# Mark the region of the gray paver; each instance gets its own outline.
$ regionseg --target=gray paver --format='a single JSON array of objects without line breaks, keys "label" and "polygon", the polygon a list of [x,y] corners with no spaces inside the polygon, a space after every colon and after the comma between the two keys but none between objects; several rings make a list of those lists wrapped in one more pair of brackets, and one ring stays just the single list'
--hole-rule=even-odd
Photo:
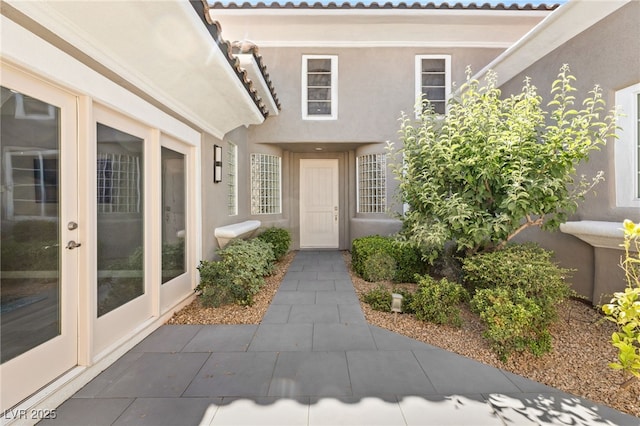
[{"label": "gray paver", "polygon": [[341,253],[334,251],[302,251],[297,253],[261,323],[256,325],[163,326],[108,368],[57,409],[58,419],[43,421],[43,425],[133,424],[138,425],[188,424],[217,425],[317,425],[342,423],[353,425],[391,424],[396,425],[499,425],[560,424],[640,426],[640,419],[565,393],[517,375],[491,367],[367,323],[358,301]]},{"label": "gray paver", "polygon": [[332,396],[351,395],[351,387],[345,354],[344,352],[283,352],[279,354],[269,392],[269,396],[291,397],[306,396]]},{"label": "gray paver", "polygon": [[376,350],[375,343],[367,325],[348,325],[340,323],[332,324],[321,324],[314,324],[313,347],[313,351],[330,351],[353,350]]},{"label": "gray paver", "polygon": [[353,290],[341,290],[343,291],[323,292],[317,292],[316,297],[316,304],[360,304]]},{"label": "gray paver", "polygon": [[55,419],[43,419],[38,424],[41,426],[106,426],[113,424],[116,420],[133,402],[134,398],[102,398],[98,399],[72,398],[66,401],[55,410]]},{"label": "gray paver", "polygon": [[103,390],[98,396],[103,397],[176,397],[181,395],[195,376],[210,355],[206,353],[145,353],[137,360],[117,379]]},{"label": "gray paver", "polygon": [[258,396],[266,396],[268,391],[278,353],[272,352],[249,352],[247,353],[220,353],[212,354],[195,378],[184,392],[184,396],[218,396],[222,397],[227,396],[243,396],[247,397]]},{"label": "gray paver", "polygon": [[438,393],[443,395],[450,394],[479,394],[485,392],[495,392],[506,393],[519,391],[518,387],[512,382],[499,370],[471,359],[436,348],[428,350],[413,350],[414,354],[420,364]]},{"label": "gray paver", "polygon": [[204,326],[198,325],[165,325],[149,336],[131,350],[133,352],[178,352],[184,348],[198,332],[202,330]]},{"label": "gray paver", "polygon": [[307,291],[336,291],[335,281],[330,279],[320,279],[316,280],[304,281],[300,282],[296,290]]},{"label": "gray paver", "polygon": [[340,321],[338,305],[322,304],[324,305],[292,305],[289,317],[289,322],[294,324],[305,323],[337,323]]},{"label": "gray paver", "polygon": [[316,298],[316,291],[284,291],[282,292],[277,292],[272,300],[271,304],[301,305],[306,304],[315,304]]},{"label": "gray paver", "polygon": [[361,350],[347,352],[349,371],[354,395],[359,396],[386,395],[423,395],[436,393],[435,389],[425,374],[411,351],[375,351]]},{"label": "gray paver", "polygon": [[262,322],[263,324],[272,323],[287,323],[291,309],[292,305],[275,305],[271,304],[263,317]]},{"label": "gray paver", "polygon": [[257,329],[257,325],[219,325],[215,327],[206,327],[201,329],[184,348],[182,352],[231,352],[246,351]]},{"label": "gray paver", "polygon": [[285,351],[311,351],[312,347],[312,342],[313,324],[261,324],[258,329],[248,349],[250,351],[266,351],[270,352]]},{"label": "gray paver", "polygon": [[347,324],[356,324],[354,325],[363,324],[367,324],[364,314],[361,309],[359,305],[349,304],[351,305],[338,305],[339,317],[340,323]]},{"label": "gray paver", "polygon": [[205,398],[137,398],[114,424],[114,426],[123,426],[127,425],[144,426],[168,426],[183,425],[181,426],[199,425],[205,417],[208,409],[216,409],[222,402],[221,398],[217,399]]}]

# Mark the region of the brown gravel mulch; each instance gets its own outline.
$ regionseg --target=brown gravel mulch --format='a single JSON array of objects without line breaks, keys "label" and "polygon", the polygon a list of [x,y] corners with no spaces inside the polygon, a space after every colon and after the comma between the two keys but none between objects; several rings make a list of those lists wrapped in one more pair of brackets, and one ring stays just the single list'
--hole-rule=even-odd
[{"label": "brown gravel mulch", "polygon": [[[621,389],[620,384],[625,381],[621,374],[609,368],[608,363],[616,360],[617,352],[608,342],[615,326],[605,321],[595,308],[576,300],[568,300],[559,307],[559,319],[551,331],[553,340],[553,351],[539,358],[527,353],[512,355],[507,362],[500,361],[482,337],[483,326],[477,316],[468,310],[463,311],[463,325],[459,328],[432,324],[415,319],[412,315],[404,314],[395,315],[372,310],[367,304],[361,302],[361,306],[369,323],[531,379],[566,392],[606,405],[632,415],[640,417],[640,379],[625,389]],[[252,307],[230,305],[214,308],[202,307],[198,299],[172,316],[167,324],[259,324],[296,252],[291,251],[277,266],[276,274],[268,277]],[[388,283],[369,283],[351,273],[356,292],[360,298],[363,294],[381,284],[391,289],[396,284]],[[350,268],[350,254],[345,251],[345,261]]]}]

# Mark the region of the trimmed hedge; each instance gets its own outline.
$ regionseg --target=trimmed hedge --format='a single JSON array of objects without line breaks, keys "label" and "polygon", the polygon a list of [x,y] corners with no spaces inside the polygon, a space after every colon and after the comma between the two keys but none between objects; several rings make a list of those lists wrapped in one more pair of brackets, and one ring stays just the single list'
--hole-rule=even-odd
[{"label": "trimmed hedge", "polygon": [[[426,270],[425,264],[422,260],[420,251],[416,248],[407,244],[401,243],[391,237],[385,237],[378,235],[373,235],[360,238],[354,240],[352,246],[352,267],[356,273],[367,280],[368,273],[367,266],[371,266],[369,258],[375,255],[377,256],[381,253],[386,254],[394,260],[396,265],[395,270],[390,278],[395,282],[416,282],[416,275],[422,275]],[[390,262],[387,262],[387,269],[392,271],[393,267],[389,266]],[[391,272],[383,272],[382,275],[391,275]]]},{"label": "trimmed hedge", "polygon": [[513,244],[495,252],[481,254],[465,259],[463,263],[464,283],[475,293],[470,305],[488,327],[483,336],[488,339],[495,351],[502,359],[506,359],[510,353],[528,350],[537,356],[551,350],[550,326],[557,319],[557,305],[573,293],[564,280],[572,271],[557,266],[551,260],[552,252],[545,250],[534,244]]},{"label": "trimmed hedge", "polygon": [[271,244],[256,238],[249,240],[234,240],[223,249],[217,251],[222,260],[218,261],[201,261],[198,267],[200,274],[200,282],[195,290],[200,293],[203,304],[210,306],[218,306],[229,303],[237,303],[243,305],[252,305],[253,297],[264,283],[264,277],[271,273],[275,262],[275,258]]},{"label": "trimmed hedge", "polygon": [[273,253],[277,261],[280,260],[288,253],[291,242],[291,235],[289,231],[283,228],[271,227],[263,231],[257,238],[272,245]]}]

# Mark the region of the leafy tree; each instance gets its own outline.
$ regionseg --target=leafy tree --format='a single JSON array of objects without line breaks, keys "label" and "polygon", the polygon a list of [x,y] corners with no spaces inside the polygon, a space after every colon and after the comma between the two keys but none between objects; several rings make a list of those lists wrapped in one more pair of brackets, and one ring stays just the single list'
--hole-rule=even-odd
[{"label": "leafy tree", "polygon": [[553,230],[576,210],[579,200],[604,177],[601,171],[593,177],[576,176],[576,166],[607,141],[615,129],[615,111],[604,114],[605,103],[598,85],[591,90],[579,109],[574,108],[576,98],[569,67],[564,64],[551,88],[553,99],[546,105],[552,109],[549,114],[542,108],[543,100],[528,77],[521,92],[504,98],[496,86],[497,76],[493,71],[487,74],[484,85],[471,78],[471,71],[467,67],[467,79],[444,117],[437,115],[426,100],[423,104],[423,112],[416,123],[403,114],[400,133],[403,145],[398,151],[393,170],[399,182],[401,201],[411,207],[403,217],[405,239],[421,246],[429,259],[433,261],[447,241],[454,241],[458,249],[468,254],[501,247],[523,230],[534,225]]}]

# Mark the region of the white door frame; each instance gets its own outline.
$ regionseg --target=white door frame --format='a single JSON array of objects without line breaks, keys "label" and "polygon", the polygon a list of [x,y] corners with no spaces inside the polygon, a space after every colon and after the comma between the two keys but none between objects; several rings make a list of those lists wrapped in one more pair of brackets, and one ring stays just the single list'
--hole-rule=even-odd
[{"label": "white door frame", "polygon": [[300,159],[300,248],[339,248],[340,213],[339,194],[339,159]]},{"label": "white door frame", "polygon": [[1,389],[1,411],[6,410],[78,364],[78,257],[79,249],[68,250],[64,248],[71,239],[80,243],[79,228],[71,229],[66,224],[78,221],[78,166],[77,149],[78,141],[76,96],[31,76],[8,64],[1,62],[2,85],[60,108],[59,179],[59,210],[58,223],[59,227],[60,285],[60,334],[55,337],[0,365]]}]

